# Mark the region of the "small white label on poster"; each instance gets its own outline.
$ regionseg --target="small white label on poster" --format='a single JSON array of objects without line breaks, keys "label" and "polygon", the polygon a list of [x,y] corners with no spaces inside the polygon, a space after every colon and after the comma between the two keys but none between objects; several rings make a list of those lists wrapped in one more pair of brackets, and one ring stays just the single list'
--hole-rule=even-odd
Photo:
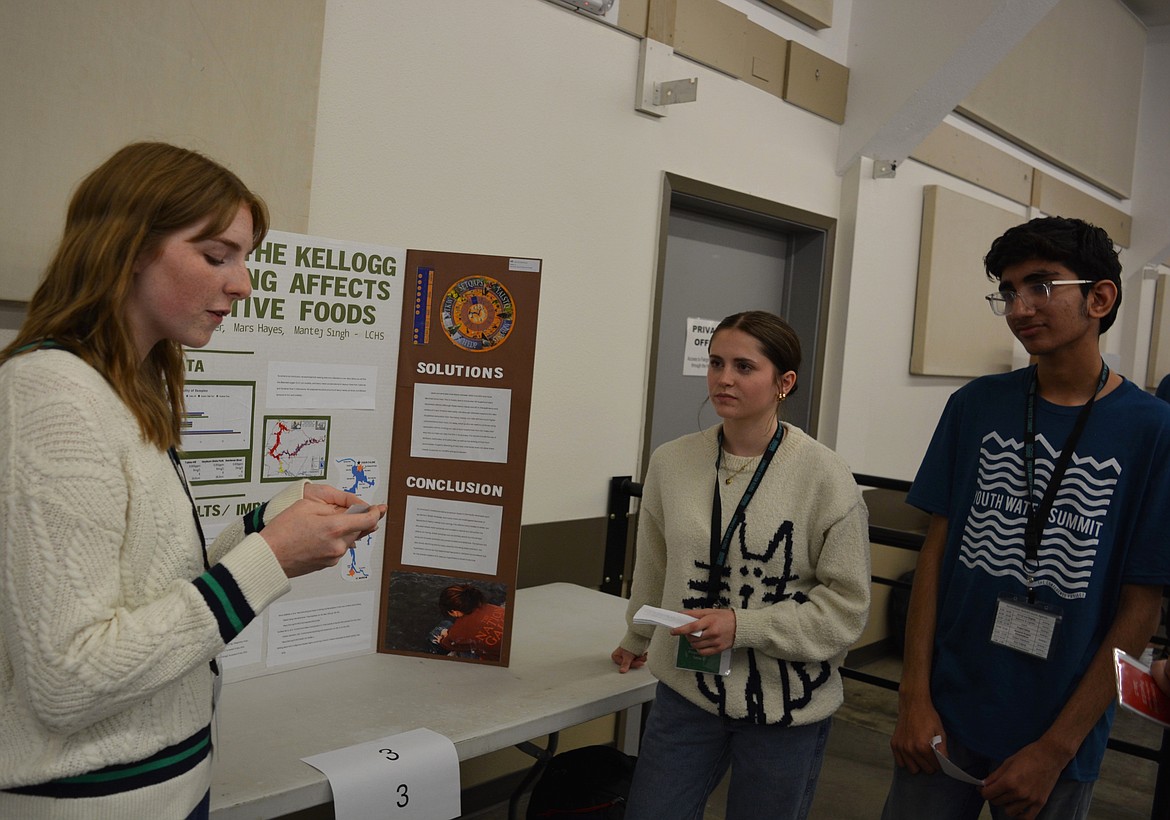
[{"label": "small white label on poster", "polygon": [[502,521],[502,506],[409,495],[407,502],[401,563],[438,569],[494,575],[497,571]]},{"label": "small white label on poster", "polygon": [[268,364],[267,407],[305,409],[338,408],[350,410],[376,410],[377,367],[336,363],[315,363],[275,361]]},{"label": "small white label on poster", "polygon": [[270,667],[354,651],[368,650],[372,646],[374,616],[378,606],[373,591],[303,599],[287,603],[276,602],[268,610],[269,623],[266,664]]},{"label": "small white label on poster", "polygon": [[506,389],[420,383],[415,385],[411,439],[411,457],[461,460],[503,464],[507,462],[511,390]]},{"label": "small white label on poster", "polygon": [[194,457],[184,460],[183,468],[191,484],[210,483],[227,483],[244,481],[247,476],[247,461],[244,456],[237,457],[220,457],[204,458]]},{"label": "small white label on poster", "polygon": [[541,269],[541,260],[537,259],[519,258],[509,258],[509,271],[530,272],[534,272],[539,273]]},{"label": "small white label on poster", "polygon": [[252,664],[260,664],[263,659],[263,646],[265,637],[264,626],[265,615],[262,613],[257,617],[227,645],[217,658],[223,669],[233,669]]},{"label": "small white label on poster", "polygon": [[460,778],[457,753],[450,739],[428,729],[422,728],[302,759],[328,776],[333,796],[335,817],[339,820],[376,820],[416,818],[420,820],[450,820],[461,815]]}]

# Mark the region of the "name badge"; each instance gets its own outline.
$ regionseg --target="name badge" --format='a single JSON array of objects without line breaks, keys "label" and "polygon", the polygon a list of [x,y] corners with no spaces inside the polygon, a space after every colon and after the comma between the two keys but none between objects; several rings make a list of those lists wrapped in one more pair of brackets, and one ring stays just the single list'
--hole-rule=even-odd
[{"label": "name badge", "polygon": [[676,668],[689,671],[726,676],[730,674],[732,649],[727,649],[717,655],[701,656],[691,645],[683,634],[677,637],[678,643],[676,655]]},{"label": "name badge", "polygon": [[992,643],[1006,647],[1043,660],[1047,660],[1056,628],[1062,618],[1062,611],[1058,608],[1039,603],[1030,603],[1025,599],[1015,595],[1001,594],[997,600],[996,616],[990,639]]}]

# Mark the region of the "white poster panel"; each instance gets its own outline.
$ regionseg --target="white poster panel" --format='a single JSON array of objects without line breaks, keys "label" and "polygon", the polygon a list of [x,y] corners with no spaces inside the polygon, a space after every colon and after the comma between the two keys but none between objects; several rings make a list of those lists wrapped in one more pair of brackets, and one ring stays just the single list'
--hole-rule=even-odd
[{"label": "white poster panel", "polygon": [[[186,411],[182,437],[183,463],[205,531],[215,534],[298,479],[322,482],[356,494],[371,503],[385,503],[402,300],[401,271],[406,249],[272,231],[247,260],[253,292],[234,307],[205,348],[187,351]],[[294,579],[292,591],[240,635],[221,657],[227,681],[237,680],[284,668],[374,651],[373,627],[378,609],[384,535],[383,529],[353,547],[336,567]],[[329,618],[305,616],[343,610],[350,628],[340,629]],[[295,642],[287,638],[291,622],[298,623]]]}]

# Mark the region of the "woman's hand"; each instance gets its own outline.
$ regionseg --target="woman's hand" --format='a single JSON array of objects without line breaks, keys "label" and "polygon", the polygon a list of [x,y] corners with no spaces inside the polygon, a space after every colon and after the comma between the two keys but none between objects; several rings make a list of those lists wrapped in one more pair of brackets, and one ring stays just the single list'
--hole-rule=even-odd
[{"label": "woman's hand", "polygon": [[[736,632],[736,618],[734,609],[698,609],[696,610],[683,610],[684,614],[695,618],[695,622],[671,630],[671,635],[684,635],[699,655],[706,656],[717,654],[733,646]],[[692,634],[701,631],[701,636]]]},{"label": "woman's hand", "polygon": [[379,521],[386,512],[386,505],[373,505],[365,512],[348,512],[351,507],[362,508],[367,504],[356,496],[325,485],[306,484],[303,498],[265,524],[262,535],[288,577],[292,578],[335,565],[356,542],[376,531]]},{"label": "woman's hand", "polygon": [[631,669],[636,669],[640,668],[645,664],[647,657],[646,652],[639,656],[619,646],[611,654],[611,658],[615,664],[619,666],[619,673],[625,673]]},{"label": "woman's hand", "polygon": [[[306,483],[303,488],[303,498],[322,502],[337,507],[339,511],[344,511],[353,506],[366,506],[367,502],[356,495],[346,492],[325,484]],[[380,505],[384,510],[386,505]]]},{"label": "woman's hand", "polygon": [[[379,511],[379,518],[384,517],[387,511],[387,505],[369,505],[362,499],[354,494],[342,491],[328,485],[311,483],[304,486],[303,498],[316,500],[333,505],[341,512],[357,513],[354,508],[360,509],[367,506],[371,512]],[[378,528],[376,520],[371,528],[359,534],[357,541],[371,534]]]}]

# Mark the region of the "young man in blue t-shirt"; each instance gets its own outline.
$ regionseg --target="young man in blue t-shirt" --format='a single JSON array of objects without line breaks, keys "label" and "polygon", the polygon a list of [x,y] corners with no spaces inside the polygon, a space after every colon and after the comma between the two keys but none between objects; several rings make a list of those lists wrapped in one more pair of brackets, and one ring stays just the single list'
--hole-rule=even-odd
[{"label": "young man in blue t-shirt", "polygon": [[[891,744],[897,766],[883,815],[884,819],[977,818],[986,800],[994,817],[1085,818],[1108,734],[1114,694],[1112,648],[1139,655],[1158,625],[1163,584],[1170,582],[1170,408],[1104,365],[1098,338],[1113,323],[1121,298],[1120,263],[1107,233],[1079,220],[1053,217],[1031,220],[996,239],[984,261],[988,275],[1000,285],[987,301],[1035,360],[1034,367],[976,379],[951,396],[907,500],[932,515],[911,591],[898,722]],[[943,772],[935,749],[982,783],[968,784]]]}]

